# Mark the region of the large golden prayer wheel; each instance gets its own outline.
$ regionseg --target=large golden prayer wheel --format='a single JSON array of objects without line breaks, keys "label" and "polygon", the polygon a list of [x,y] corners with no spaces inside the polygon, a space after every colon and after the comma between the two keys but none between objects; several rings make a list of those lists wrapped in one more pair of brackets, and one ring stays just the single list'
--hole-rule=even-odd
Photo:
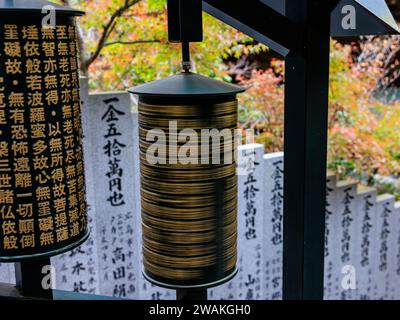
[{"label": "large golden prayer wheel", "polygon": [[130,92],[139,96],[139,126],[142,216],[144,275],[147,279],[157,285],[170,288],[212,287],[229,280],[236,274],[237,244],[237,184],[235,160],[236,145],[237,107],[236,94],[243,91],[241,87],[214,80],[189,72],[184,72],[174,76],[130,89]]},{"label": "large golden prayer wheel", "polygon": [[[29,1],[0,1],[0,262],[10,262],[40,258],[56,255],[73,248],[82,243],[88,237],[83,158],[78,63],[77,32],[73,17],[84,13],[43,1],[31,0]],[[53,14],[56,20],[50,19]]]}]

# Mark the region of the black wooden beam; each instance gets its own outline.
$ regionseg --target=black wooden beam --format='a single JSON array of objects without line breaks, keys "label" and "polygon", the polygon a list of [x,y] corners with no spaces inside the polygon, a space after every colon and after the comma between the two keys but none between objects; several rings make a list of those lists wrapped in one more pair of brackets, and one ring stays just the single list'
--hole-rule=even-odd
[{"label": "black wooden beam", "polygon": [[265,44],[275,51],[284,56],[290,51],[299,52],[303,50],[302,43],[303,28],[301,23],[296,23],[291,21],[287,18],[265,4],[257,0],[248,0],[245,2],[239,1],[203,0],[203,10],[224,22],[254,38],[260,42]]},{"label": "black wooden beam", "polygon": [[193,0],[189,1],[185,0],[167,0],[168,8],[168,37],[170,42],[180,42],[184,43],[193,42],[199,42],[203,40],[202,17],[202,0]]},{"label": "black wooden beam", "polygon": [[331,6],[321,4],[316,1],[298,0],[307,6],[307,10],[304,49],[304,54],[290,53],[286,58],[285,106],[284,187],[284,224],[283,273],[283,295],[285,300],[319,300],[323,299],[324,259],[325,207],[327,144],[329,64],[330,36],[330,16]]},{"label": "black wooden beam", "polygon": [[290,20],[296,22],[300,22],[304,21],[307,16],[307,6],[304,5],[304,1],[300,0],[285,0],[285,16]]},{"label": "black wooden beam", "polygon": [[19,290],[24,297],[34,298],[39,299],[46,299],[53,300],[53,292],[51,287],[47,289],[47,281],[43,277],[52,275],[48,273],[48,269],[51,265],[50,258],[45,258],[43,259],[38,259],[29,261],[19,262],[15,264],[16,285]]}]

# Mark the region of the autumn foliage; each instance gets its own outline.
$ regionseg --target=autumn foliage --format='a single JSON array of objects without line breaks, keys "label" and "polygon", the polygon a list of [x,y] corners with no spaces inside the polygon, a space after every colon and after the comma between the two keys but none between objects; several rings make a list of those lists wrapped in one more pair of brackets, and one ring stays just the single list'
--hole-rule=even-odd
[{"label": "autumn foliage", "polygon": [[[374,90],[381,75],[384,71],[380,66],[373,63],[358,63],[352,61],[351,52],[351,46],[343,46],[335,42],[332,46],[331,61],[329,103],[329,142],[328,165],[343,177],[351,176],[373,184],[375,175],[398,177],[400,172],[400,103],[384,103],[374,98]],[[283,73],[276,74],[276,69],[283,69],[283,62],[275,61],[272,68],[264,71],[255,71],[251,79],[242,82],[249,89],[241,98],[240,116],[242,125],[246,127],[254,127],[259,133],[257,141],[264,144],[268,153],[283,150],[283,125],[284,115],[283,108],[284,84]]]},{"label": "autumn foliage", "polygon": [[[361,56],[354,58],[354,46],[332,42],[329,103],[329,143],[328,166],[343,177],[355,177],[373,185],[376,175],[389,176],[397,180],[400,173],[400,103],[384,103],[374,98],[374,89],[382,85],[382,78],[390,81],[398,76],[398,39],[394,42],[387,37],[363,42]],[[88,67],[91,90],[125,90],[129,87],[179,72],[180,68],[180,45],[168,43],[166,11],[166,0],[89,0],[85,1],[73,0],[62,0],[86,11],[87,15],[80,19],[81,36],[83,40],[83,54],[89,57],[98,54]],[[257,135],[256,140],[264,144],[267,152],[283,151],[284,138],[284,65],[282,60],[272,60],[267,67],[260,68],[247,65],[243,77],[239,76],[235,79],[247,88],[247,92],[240,96],[239,118],[242,129],[255,128]],[[193,70],[207,76],[227,81],[232,81],[229,70],[235,69],[239,60],[247,64],[246,57],[269,51],[266,47],[256,43],[251,39],[204,13],[204,41],[191,45]],[[386,65],[388,61],[394,61],[395,70],[388,69]],[[119,12],[127,4],[132,5]]]}]

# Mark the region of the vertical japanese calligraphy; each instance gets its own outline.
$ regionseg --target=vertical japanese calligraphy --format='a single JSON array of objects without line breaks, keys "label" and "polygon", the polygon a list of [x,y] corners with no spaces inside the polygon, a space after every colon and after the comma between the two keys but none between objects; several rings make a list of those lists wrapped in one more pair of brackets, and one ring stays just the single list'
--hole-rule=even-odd
[{"label": "vertical japanese calligraphy", "polygon": [[118,129],[118,123],[121,117],[125,115],[125,112],[116,109],[114,104],[119,102],[118,97],[107,99],[103,101],[107,106],[107,110],[103,115],[101,119],[106,125],[106,130],[103,137],[106,139],[106,143],[103,147],[104,151],[108,158],[108,163],[109,169],[106,175],[108,177],[109,191],[110,193],[107,199],[110,203],[111,206],[115,207],[120,206],[125,204],[124,197],[122,190],[123,189],[122,182],[123,169],[120,167],[121,157],[126,145],[120,142],[118,139],[122,134]]},{"label": "vertical japanese calligraphy", "polygon": [[341,255],[340,253],[342,278],[341,289],[341,300],[351,299],[357,287],[353,286],[354,281],[349,273],[348,283],[344,285],[344,268],[348,266],[354,269],[355,263],[354,255],[355,253],[355,246],[356,242],[354,230],[355,230],[355,224],[354,224],[356,209],[355,211],[356,200],[355,202],[356,192],[356,183],[351,183],[344,187],[342,197],[338,199],[342,203],[341,222],[341,231],[340,235]]},{"label": "vertical japanese calligraphy", "polygon": [[87,222],[82,141],[82,134],[77,57],[78,53],[76,29],[71,20],[65,16],[55,28],[49,28],[27,21],[16,23],[3,18],[0,27],[1,40],[0,45],[2,63],[0,65],[0,213],[0,257],[19,258],[34,254],[55,254],[73,247],[87,237]]},{"label": "vertical japanese calligraphy", "polygon": [[138,280],[140,276],[139,265],[140,255],[137,229],[140,222],[136,220],[137,205],[135,199],[135,194],[139,191],[135,176],[135,158],[133,144],[133,119],[131,111],[131,104],[129,94],[124,93],[98,94],[89,96],[89,113],[91,121],[90,126],[92,141],[92,157],[94,165],[93,182],[96,191],[95,200],[96,233],[99,269],[100,294],[122,298],[139,299]]},{"label": "vertical japanese calligraphy", "polygon": [[80,78],[80,89],[82,110],[83,140],[85,163],[90,164],[85,166],[85,173],[88,214],[88,228],[90,232],[90,236],[86,242],[78,247],[67,253],[52,257],[51,262],[55,268],[56,284],[56,289],[60,290],[94,294],[99,294],[100,292],[98,257],[96,230],[96,221],[94,201],[95,197],[95,193],[93,179],[93,161],[91,144],[92,138],[92,133],[90,129],[89,105],[88,78]]},{"label": "vertical japanese calligraphy", "polygon": [[278,300],[282,299],[282,275],[283,270],[282,266],[283,238],[283,153],[273,153],[264,155],[264,190],[268,195],[264,200],[264,254],[265,258],[263,263],[265,282],[264,286],[265,292],[264,298],[268,300]]},{"label": "vertical japanese calligraphy", "polygon": [[333,297],[332,293],[333,289],[333,265],[334,261],[332,255],[333,252],[332,247],[332,243],[335,238],[335,232],[332,227],[332,217],[334,214],[334,210],[333,206],[334,202],[334,190],[336,186],[336,178],[335,174],[328,174],[327,180],[326,195],[325,224],[325,243],[324,266],[324,299],[329,300]]},{"label": "vertical japanese calligraphy", "polygon": [[395,199],[393,195],[384,194],[377,197],[377,227],[375,235],[375,240],[377,243],[375,254],[374,276],[376,277],[376,282],[374,299],[389,299],[391,288],[391,266],[394,262],[393,258],[395,253],[390,244],[390,240],[395,238],[392,236],[394,226],[389,223],[392,219],[394,210],[394,205]]},{"label": "vertical japanese calligraphy", "polygon": [[357,214],[355,217],[355,235],[356,239],[355,258],[355,266],[357,271],[356,288],[356,292],[355,299],[368,300],[372,299],[373,269],[373,258],[372,253],[376,250],[374,246],[374,235],[377,227],[375,223],[376,211],[376,190],[363,187],[358,191],[357,208]]},{"label": "vertical japanese calligraphy", "polygon": [[262,192],[264,179],[263,174],[264,163],[263,162],[263,146],[258,144],[249,144],[251,145],[240,146],[238,152],[238,171],[240,174],[238,177],[239,202],[238,206],[240,215],[239,219],[238,238],[239,236],[238,259],[239,272],[235,281],[237,281],[237,299],[250,300],[257,300],[262,298],[263,276],[262,272],[263,254],[263,243],[264,239],[263,230],[263,197]]},{"label": "vertical japanese calligraphy", "polygon": [[395,222],[394,233],[394,237],[395,241],[394,246],[395,247],[394,266],[395,272],[393,276],[395,280],[393,281],[394,285],[394,296],[396,300],[400,300],[400,286],[396,285],[399,283],[400,279],[400,202],[396,202],[395,204],[394,211]]}]

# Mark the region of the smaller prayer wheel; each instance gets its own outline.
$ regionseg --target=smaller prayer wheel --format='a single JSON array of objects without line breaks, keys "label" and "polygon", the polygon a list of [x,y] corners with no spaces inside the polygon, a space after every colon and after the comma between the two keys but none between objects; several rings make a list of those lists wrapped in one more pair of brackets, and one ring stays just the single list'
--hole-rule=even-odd
[{"label": "smaller prayer wheel", "polygon": [[0,262],[11,262],[36,259],[52,256],[72,249],[87,239],[88,235],[83,155],[78,63],[78,52],[77,31],[73,18],[84,13],[44,1],[33,0],[21,1],[2,1],[0,3]]},{"label": "smaller prayer wheel", "polygon": [[174,289],[189,288],[213,287],[229,280],[236,274],[237,246],[237,183],[235,159],[236,146],[237,108],[236,95],[244,90],[242,87],[214,80],[187,71],[174,76],[130,89],[130,92],[139,96],[139,136],[140,146],[141,192],[144,272],[146,278],[153,283],[160,286]]}]

